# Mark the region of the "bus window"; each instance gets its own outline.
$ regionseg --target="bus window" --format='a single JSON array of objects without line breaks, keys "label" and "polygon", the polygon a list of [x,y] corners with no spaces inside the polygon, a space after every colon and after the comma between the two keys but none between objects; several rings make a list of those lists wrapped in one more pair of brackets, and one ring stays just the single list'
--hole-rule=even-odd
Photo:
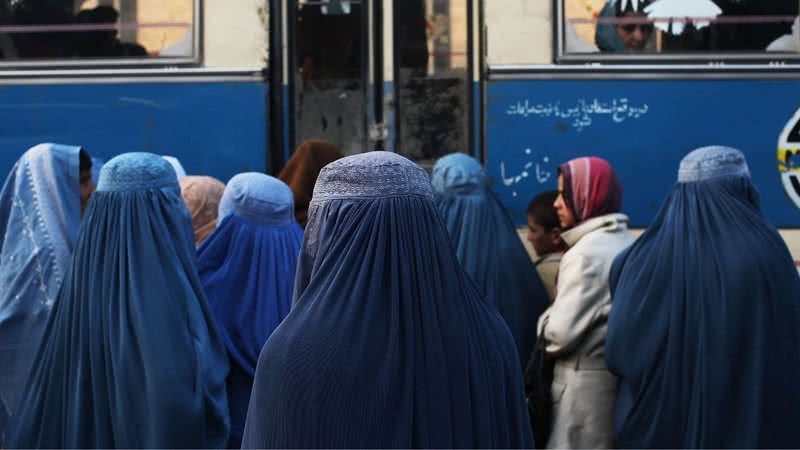
[{"label": "bus window", "polygon": [[744,54],[767,57],[767,52],[800,53],[800,34],[797,26],[798,2],[786,0],[562,0],[560,55],[600,54],[635,55],[669,55],[673,56],[714,54],[722,56]]},{"label": "bus window", "polygon": [[9,63],[43,60],[129,59],[195,59],[195,34],[196,0],[0,0],[0,60]]}]

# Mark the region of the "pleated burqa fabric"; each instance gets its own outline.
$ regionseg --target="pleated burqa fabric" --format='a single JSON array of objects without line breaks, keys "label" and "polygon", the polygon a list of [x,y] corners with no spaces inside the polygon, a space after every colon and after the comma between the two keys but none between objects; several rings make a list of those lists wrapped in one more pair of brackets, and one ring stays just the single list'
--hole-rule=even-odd
[{"label": "pleated burqa fabric", "polygon": [[652,226],[637,242],[617,258],[611,273],[612,303],[605,354],[610,369],[619,376],[619,391],[615,414],[615,444],[620,447],[643,448],[800,448],[800,280],[789,252],[778,232],[762,217],[757,194],[742,153],[732,149],[712,146],[690,153],[681,164],[679,179]]},{"label": "pleated burqa fabric", "polygon": [[429,177],[421,167],[394,153],[372,152],[341,159],[323,168],[315,188],[298,268],[293,309],[269,339],[260,354],[243,440],[243,448],[500,448],[533,446],[515,345],[502,319],[460,268],[434,203]]},{"label": "pleated burqa fabric", "polygon": [[0,447],[7,447],[7,430],[15,415],[33,363],[35,354],[59,289],[68,269],[80,223],[79,160],[80,147],[51,144],[41,144],[30,149],[19,159],[6,180],[0,195],[0,230],[2,237],[0,252]]},{"label": "pleated burqa fabric", "polygon": [[92,196],[81,226],[72,263],[57,298],[23,398],[11,447],[26,448],[222,448],[227,442],[229,425],[225,379],[229,370],[224,345],[205,300],[197,270],[191,223],[171,166],[159,156],[145,153],[128,153],[112,159],[102,169],[97,192]]},{"label": "pleated burqa fabric", "polygon": [[239,448],[259,353],[270,335],[290,311],[298,257],[303,237],[303,231],[295,220],[292,193],[288,186],[278,179],[259,173],[238,174],[228,183],[220,205],[220,225],[199,250],[199,273],[210,306],[219,326],[229,357],[231,369],[227,379],[227,387],[231,420],[231,435],[228,448]]},{"label": "pleated burqa fabric", "polygon": [[473,158],[462,153],[454,153],[439,159],[433,169],[432,182],[437,206],[443,218],[456,252],[460,264],[504,318],[516,342],[521,366],[526,366],[536,339],[536,324],[539,316],[550,304],[547,292],[506,210],[487,187],[482,166]]}]

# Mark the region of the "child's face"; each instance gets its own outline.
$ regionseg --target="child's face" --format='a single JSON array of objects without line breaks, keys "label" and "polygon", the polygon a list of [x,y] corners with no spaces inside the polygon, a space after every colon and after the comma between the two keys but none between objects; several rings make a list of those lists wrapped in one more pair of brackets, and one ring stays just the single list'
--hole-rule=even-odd
[{"label": "child's face", "polygon": [[554,234],[558,233],[554,230],[549,231],[536,222],[535,218],[529,215],[527,218],[528,231],[527,236],[527,240],[532,244],[538,256],[543,256],[557,251],[557,247],[555,241]]}]

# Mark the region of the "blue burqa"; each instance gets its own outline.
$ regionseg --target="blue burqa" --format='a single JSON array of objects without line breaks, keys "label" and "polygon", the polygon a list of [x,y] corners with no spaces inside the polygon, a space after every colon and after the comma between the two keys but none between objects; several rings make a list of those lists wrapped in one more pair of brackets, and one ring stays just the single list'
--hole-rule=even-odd
[{"label": "blue burqa", "polygon": [[6,443],[8,427],[15,414],[49,315],[69,265],[80,222],[79,163],[79,147],[50,144],[41,144],[27,151],[16,164],[6,180],[0,195],[0,229],[2,233],[0,252],[0,448]]},{"label": "blue burqa", "polygon": [[533,446],[519,365],[513,340],[499,315],[460,269],[434,202],[429,177],[422,168],[400,156],[385,152],[372,152],[338,160],[323,168],[315,187],[298,268],[292,311],[268,340],[260,355],[243,440],[243,448],[497,448]]},{"label": "blue burqa", "polygon": [[99,180],[100,172],[104,164],[104,162],[102,159],[93,157],[92,160],[92,181],[96,186]]},{"label": "blue burqa", "polygon": [[295,220],[293,194],[287,185],[278,179],[259,173],[246,173],[235,176],[227,183],[219,208],[219,226],[199,250],[199,273],[209,304],[218,324],[228,352],[231,369],[227,379],[227,388],[231,420],[231,435],[228,448],[239,448],[254,376],[261,348],[275,329],[290,311],[297,263],[303,236],[303,230]]},{"label": "blue burqa", "polygon": [[228,440],[228,411],[225,384],[228,368],[224,345],[205,300],[197,270],[192,226],[171,166],[158,156],[144,153],[130,153],[113,158],[102,168],[97,192],[91,198],[80,229],[73,260],[57,298],[21,402],[11,446],[25,448],[222,448]]},{"label": "blue burqa", "polygon": [[609,368],[620,377],[615,417],[615,442],[618,447],[645,448],[771,448],[800,447],[800,280],[788,249],[776,230],[765,221],[742,153],[725,147],[707,147],[691,153],[682,161],[678,182],[649,230],[616,259],[611,273],[612,305],[605,352]]},{"label": "blue burqa", "polygon": [[531,354],[536,337],[536,324],[539,316],[549,305],[549,297],[527,252],[524,247],[506,210],[486,186],[482,165],[473,158],[462,153],[454,153],[439,159],[433,169],[432,181],[437,206],[442,216],[462,267],[498,310],[508,326],[515,340],[522,368],[526,365]]}]

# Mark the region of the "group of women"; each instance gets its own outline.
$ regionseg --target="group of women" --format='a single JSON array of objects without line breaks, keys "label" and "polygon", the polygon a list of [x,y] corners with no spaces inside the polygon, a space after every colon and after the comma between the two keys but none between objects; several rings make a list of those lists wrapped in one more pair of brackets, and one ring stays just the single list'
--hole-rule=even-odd
[{"label": "group of women", "polygon": [[[302,144],[278,178],[256,173],[238,174],[225,184],[208,177],[182,176],[165,157],[146,153],[124,153],[98,168],[81,148],[42,144],[23,154],[0,193],[0,446],[30,448],[276,448],[533,447],[530,411],[550,411],[544,433],[537,431],[536,442],[549,447],[780,447],[800,445],[800,387],[800,279],[783,241],[762,216],[743,156],[737,150],[714,147],[693,152],[682,161],[676,186],[653,225],[635,242],[628,232],[619,179],[606,160],[583,157],[561,165],[555,205],[565,247],[552,302],[507,213],[491,192],[479,162],[461,153],[439,159],[431,175],[415,163],[390,152],[371,152],[343,158],[331,144],[315,141]],[[522,370],[532,358],[555,361],[545,398],[526,398]],[[98,187],[92,195],[82,176],[94,169]]]}]

